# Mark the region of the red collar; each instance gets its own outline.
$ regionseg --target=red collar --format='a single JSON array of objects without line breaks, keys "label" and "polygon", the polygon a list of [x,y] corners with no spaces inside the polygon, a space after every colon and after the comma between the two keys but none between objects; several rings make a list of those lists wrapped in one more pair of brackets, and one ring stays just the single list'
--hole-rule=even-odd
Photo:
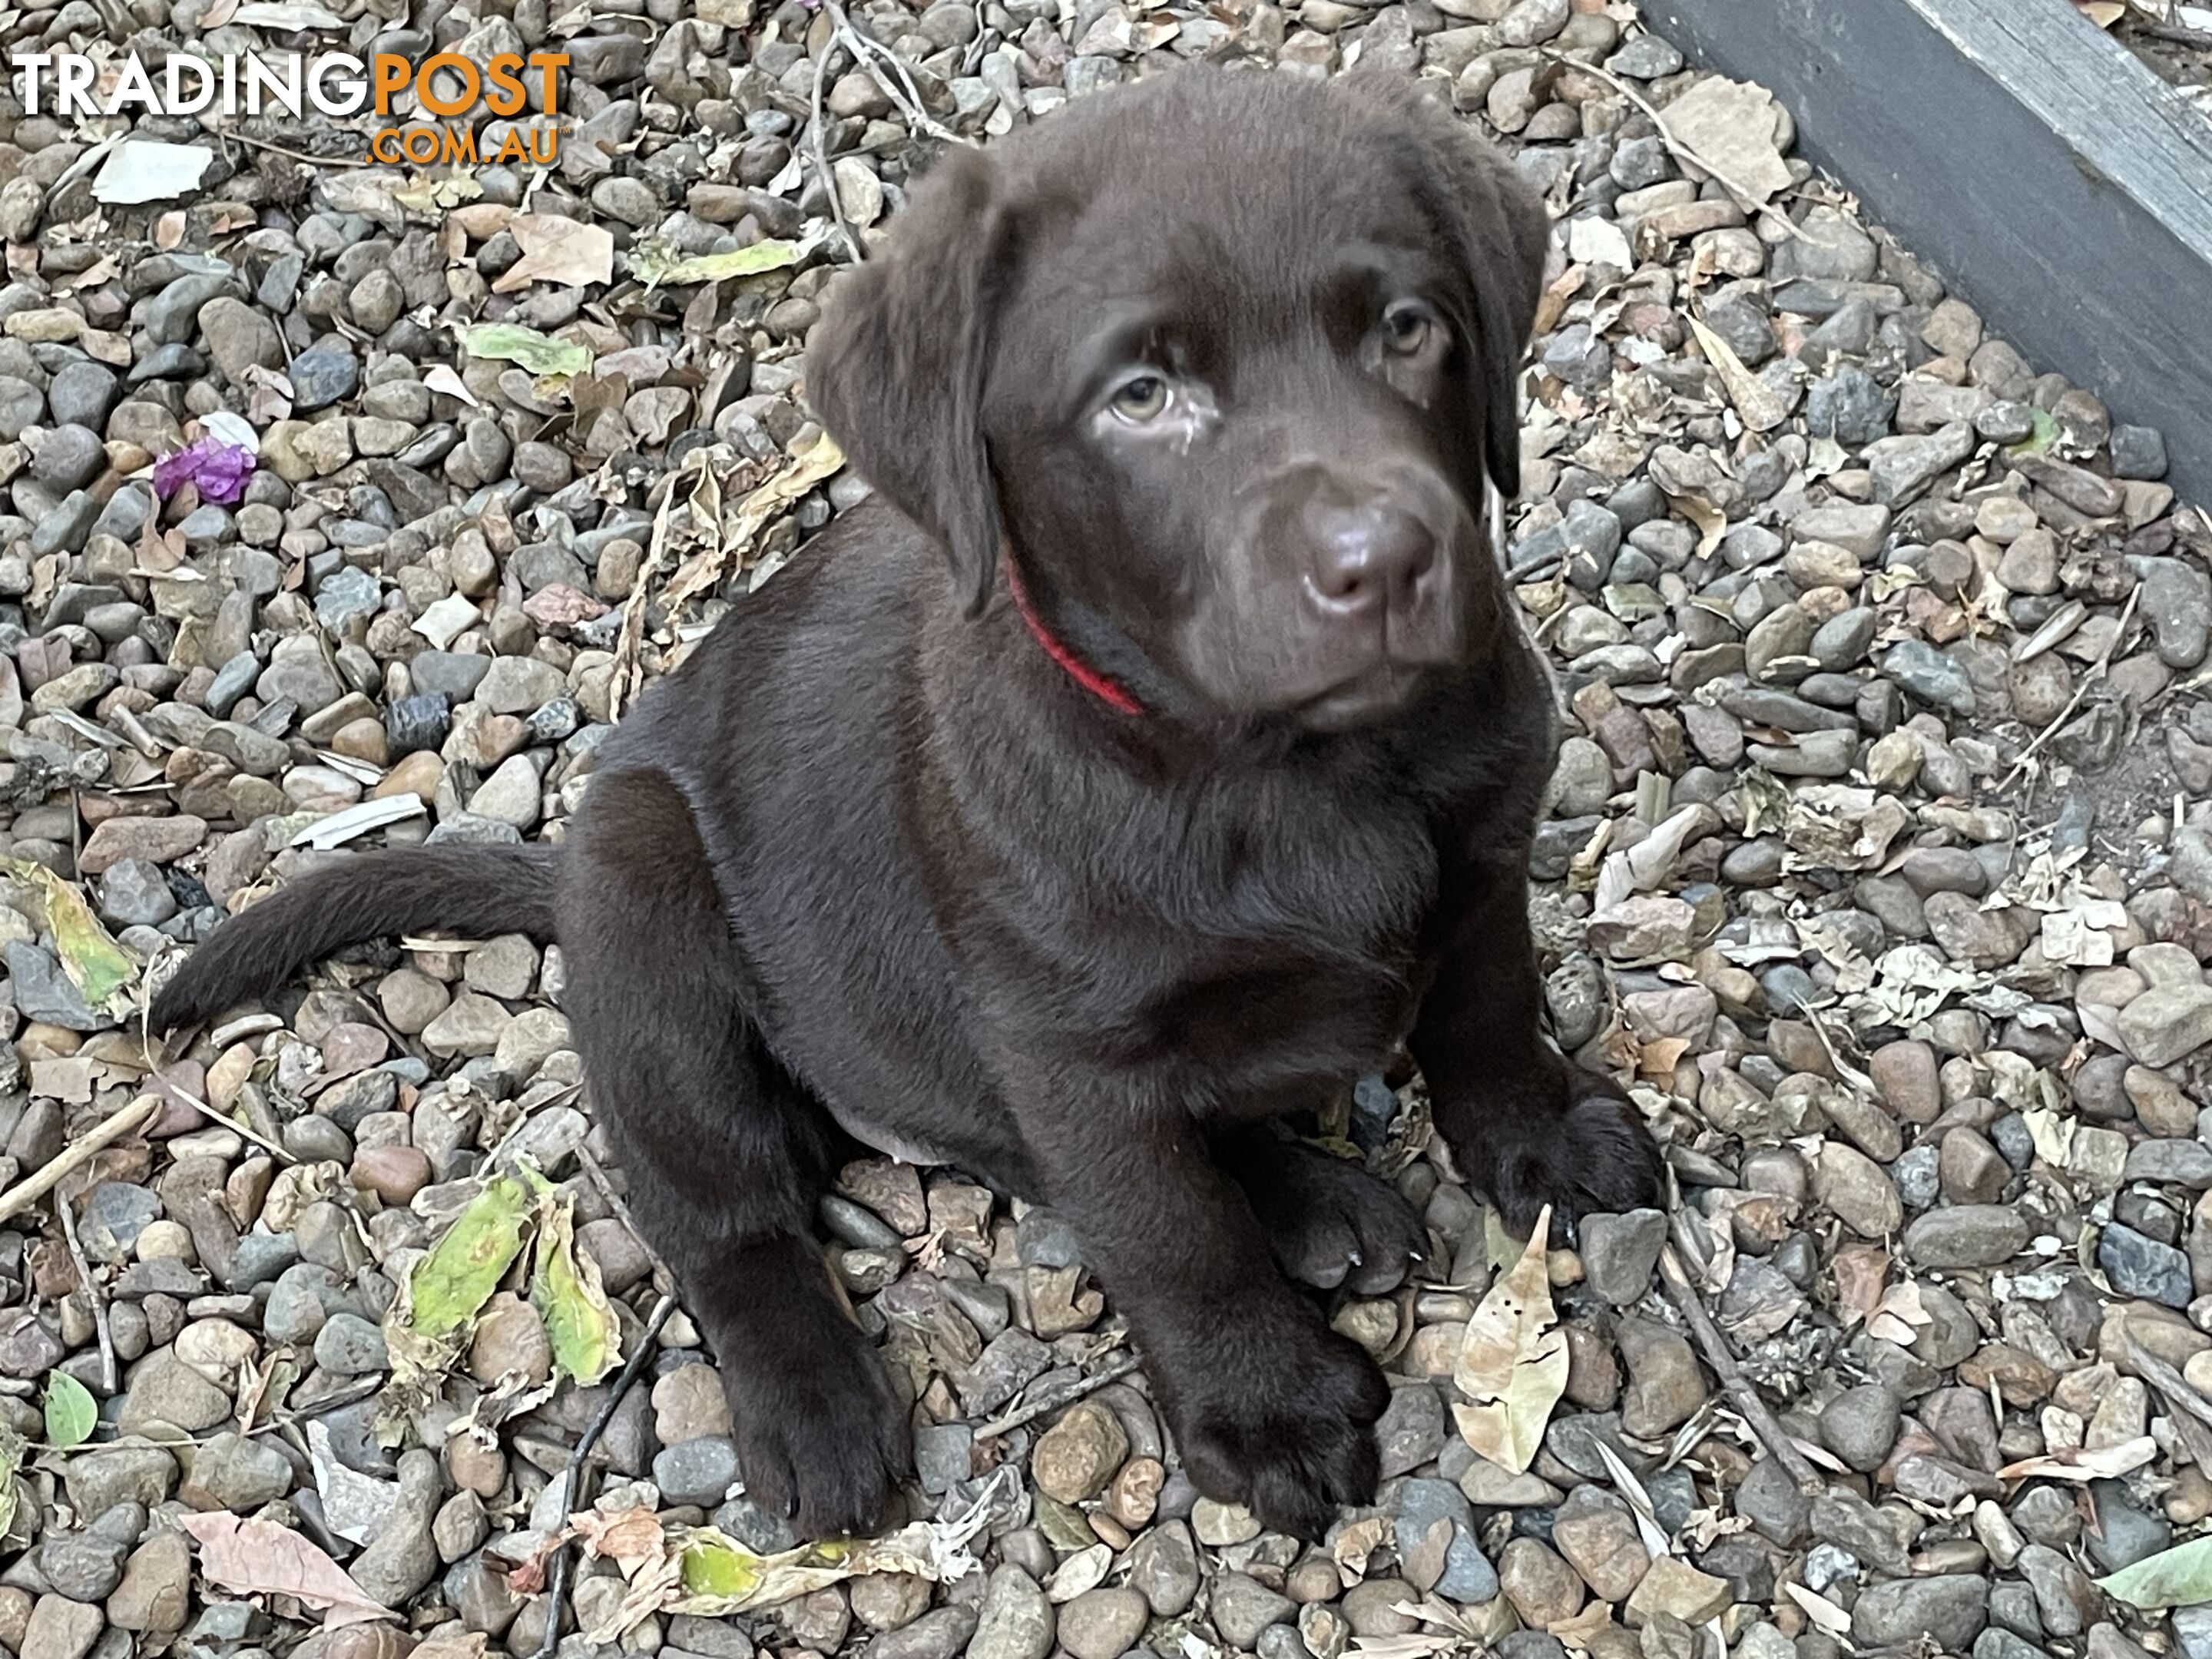
[{"label": "red collar", "polygon": [[1085,664],[1066,643],[1053,634],[1034,608],[1012,557],[1001,557],[1008,589],[1022,620],[1042,649],[1078,685],[1121,714],[1141,715],[1146,712],[1141,702],[1120,682]]}]

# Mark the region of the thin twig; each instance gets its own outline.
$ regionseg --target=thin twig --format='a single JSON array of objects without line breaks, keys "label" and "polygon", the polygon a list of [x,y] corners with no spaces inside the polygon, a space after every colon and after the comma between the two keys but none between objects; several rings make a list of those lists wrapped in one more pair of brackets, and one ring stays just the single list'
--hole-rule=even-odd
[{"label": "thin twig", "polygon": [[2104,679],[2115,651],[2124,639],[2141,596],[2140,585],[2130,592],[2115,629],[2096,661],[2086,672],[2065,705],[2024,749],[1997,789],[1999,793],[2011,786],[2027,766],[2032,757],[2073,714],[2091,689]]},{"label": "thin twig", "polygon": [[580,1146],[577,1152],[589,1178],[613,1213],[642,1249],[652,1265],[656,1289],[665,1297],[677,1294],[677,1282],[672,1268],[640,1230],[625,1200],[615,1192],[602,1166],[588,1148]]},{"label": "thin twig", "polygon": [[113,1113],[45,1164],[37,1172],[0,1194],[0,1222],[25,1210],[51,1192],[63,1179],[111,1145],[146,1126],[157,1115],[162,1103],[158,1097],[146,1096],[132,1101]]},{"label": "thin twig", "polygon": [[101,1362],[101,1381],[104,1393],[112,1395],[120,1386],[118,1363],[105,1300],[94,1281],[76,1227],[71,1203],[64,1197],[57,1200],[55,1208],[79,1284],[92,1310]]},{"label": "thin twig", "polygon": [[216,135],[219,138],[235,141],[308,165],[337,167],[359,167],[375,165],[369,160],[319,156],[296,150],[234,131],[219,130]]},{"label": "thin twig", "polygon": [[1660,1259],[1661,1275],[1670,1297],[1690,1326],[1702,1352],[1743,1417],[1802,1493],[1812,1497],[1826,1491],[1826,1483],[1798,1449],[1751,1382],[1742,1375],[1723,1334],[1711,1318],[1671,1244],[1662,1246]]},{"label": "thin twig", "polygon": [[835,175],[827,152],[823,91],[825,74],[837,42],[825,42],[815,62],[811,92],[810,153],[826,194],[831,217],[854,264],[861,263],[865,257],[856,234],[846,220]]},{"label": "thin twig", "polygon": [[[925,110],[919,89],[902,60],[890,48],[855,29],[838,0],[819,0],[821,6],[832,21],[835,36],[844,42],[859,68],[868,76],[915,128],[943,142],[966,143],[957,135],[934,120]],[[903,88],[891,84],[871,59],[881,59],[896,76]]]},{"label": "thin twig", "polygon": [[259,1146],[285,1164],[296,1164],[300,1160],[281,1144],[239,1119],[219,1109],[162,1075],[160,1062],[154,1058],[149,1035],[142,1018],[141,1028],[142,1051],[150,1073],[160,1083],[161,1086],[205,1116]]},{"label": "thin twig", "polygon": [[1725,173],[1673,133],[1660,110],[1618,76],[1596,64],[1571,58],[1553,49],[1545,48],[1542,55],[1571,70],[1591,75],[1619,92],[1653,122],[1657,136],[1676,160],[1688,162],[1722,185],[1736,200],[1739,206],[1765,216],[1795,239],[1808,240],[1806,233],[1783,211]]},{"label": "thin twig", "polygon": [[2130,1364],[2144,1380],[2160,1391],[2172,1409],[2184,1413],[2212,1427],[2212,1404],[2208,1404],[2172,1366],[2148,1352],[2131,1333],[2124,1333]]},{"label": "thin twig", "polygon": [[1134,1353],[1122,1355],[1099,1372],[1046,1390],[1036,1398],[974,1429],[973,1438],[979,1441],[999,1436],[1085,1396],[1138,1369],[1139,1360]]},{"label": "thin twig", "polygon": [[2204,50],[2212,50],[2212,31],[2194,28],[2185,26],[2138,20],[2131,22],[2131,30],[2166,43]]},{"label": "thin twig", "polygon": [[[600,1407],[579,1437],[563,1479],[568,1484],[565,1508],[572,1514],[582,1506],[590,1454],[653,1354],[658,1335],[677,1307],[673,1295],[663,1294],[646,1324],[635,1351],[617,1377]],[[538,1659],[550,1659],[559,1647],[562,1605],[567,1592],[572,1553],[566,1540],[556,1547],[548,1578],[549,1613]]]}]

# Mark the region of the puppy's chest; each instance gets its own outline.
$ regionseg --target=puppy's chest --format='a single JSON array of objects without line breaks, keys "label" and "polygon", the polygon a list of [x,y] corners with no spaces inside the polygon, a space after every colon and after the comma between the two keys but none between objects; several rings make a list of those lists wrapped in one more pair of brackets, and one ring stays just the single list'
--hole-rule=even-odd
[{"label": "puppy's chest", "polygon": [[1416,1012],[1426,894],[1418,883],[1396,886],[1346,884],[1302,906],[1278,886],[1261,898],[1158,920],[1161,931],[1150,940],[1152,972],[1134,981],[1116,1014],[1113,1039],[1131,1059],[1164,1063],[1224,1096],[1284,1085],[1293,1079],[1340,1078],[1375,1065],[1407,1034]]}]

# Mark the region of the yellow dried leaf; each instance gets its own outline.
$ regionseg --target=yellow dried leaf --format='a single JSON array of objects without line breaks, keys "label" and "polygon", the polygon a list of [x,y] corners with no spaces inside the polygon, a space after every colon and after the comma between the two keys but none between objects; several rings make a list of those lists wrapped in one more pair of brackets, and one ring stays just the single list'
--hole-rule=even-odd
[{"label": "yellow dried leaf", "polygon": [[1454,1383],[1468,1401],[1453,1408],[1462,1437],[1474,1450],[1516,1474],[1528,1472],[1553,1410],[1565,1391],[1570,1359],[1564,1334],[1556,1328],[1547,1266],[1550,1211],[1547,1206],[1534,1223],[1529,1242],[1515,1266],[1490,1289],[1469,1322],[1453,1375]]},{"label": "yellow dried leaf", "polygon": [[1688,320],[1705,356],[1719,374],[1729,399],[1747,428],[1754,432],[1766,432],[1787,421],[1790,411],[1781,397],[1747,368],[1727,342],[1694,316]]}]

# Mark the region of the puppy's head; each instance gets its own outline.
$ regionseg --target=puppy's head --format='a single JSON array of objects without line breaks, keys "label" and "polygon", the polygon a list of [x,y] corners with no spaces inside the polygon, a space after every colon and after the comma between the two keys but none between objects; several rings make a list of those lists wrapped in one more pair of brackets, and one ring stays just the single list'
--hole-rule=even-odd
[{"label": "puppy's head", "polygon": [[1439,678],[1468,673],[1495,641],[1501,589],[1483,530],[1486,474],[1510,495],[1517,486],[1516,374],[1539,293],[1545,223],[1540,206],[1499,158],[1401,82],[1310,82],[1286,76],[1188,70],[1084,100],[992,152],[950,152],[918,188],[887,255],[844,279],[809,356],[808,395],[866,478],[945,545],[969,608],[987,606],[1008,551],[1049,627],[1152,707],[1205,718],[1280,717],[1322,730],[1385,720]]}]

